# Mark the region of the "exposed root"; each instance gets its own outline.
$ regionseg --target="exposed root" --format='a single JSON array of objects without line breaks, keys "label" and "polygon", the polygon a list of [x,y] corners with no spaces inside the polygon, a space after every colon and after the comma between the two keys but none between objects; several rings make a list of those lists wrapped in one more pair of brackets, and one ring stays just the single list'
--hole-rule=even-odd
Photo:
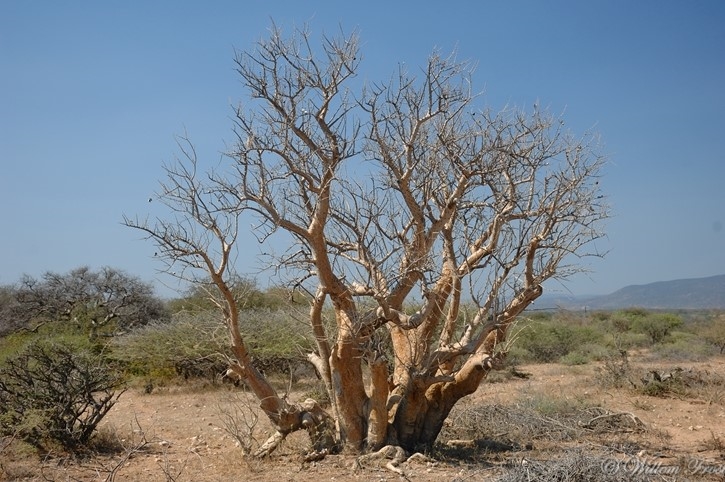
[{"label": "exposed root", "polygon": [[406,460],[407,465],[408,464],[412,462],[423,462],[423,463],[436,465],[436,464],[433,459],[419,452],[417,452],[413,454]]},{"label": "exposed root", "polygon": [[395,445],[388,445],[375,452],[363,455],[355,459],[352,466],[353,472],[363,468],[363,464],[375,460],[388,460],[383,467],[407,479],[406,475],[400,467],[401,463],[408,463],[414,461],[418,461],[431,462],[427,456],[417,452],[409,456],[403,448]]},{"label": "exposed root", "polygon": [[269,437],[260,447],[254,454],[254,457],[261,458],[265,457],[271,454],[279,445],[286,437],[286,434],[279,431],[277,431]]},{"label": "exposed root", "polygon": [[314,399],[306,399],[305,401],[292,407],[280,413],[277,429],[261,446],[253,455],[257,458],[262,458],[268,456],[276,449],[289,433],[303,429],[307,431],[312,443],[312,451],[302,460],[306,462],[320,460],[328,454],[339,452],[340,446],[335,436],[334,421],[319,405]]},{"label": "exposed root", "polygon": [[319,461],[324,459],[330,452],[329,450],[325,449],[320,451],[313,451],[306,454],[302,457],[302,463],[309,463]]}]

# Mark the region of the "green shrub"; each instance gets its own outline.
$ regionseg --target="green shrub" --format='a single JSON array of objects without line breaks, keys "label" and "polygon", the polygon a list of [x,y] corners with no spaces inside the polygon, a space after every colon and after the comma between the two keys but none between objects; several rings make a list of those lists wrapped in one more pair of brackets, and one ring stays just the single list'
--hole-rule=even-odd
[{"label": "green shrub", "polygon": [[559,361],[564,364],[571,365],[579,365],[586,364],[592,361],[600,361],[610,356],[612,350],[607,345],[605,337],[601,337],[594,341],[584,342],[568,354],[563,356]]},{"label": "green shrub", "polygon": [[557,362],[563,357],[589,343],[595,344],[602,341],[602,334],[592,327],[576,323],[565,323],[555,320],[547,322],[532,324],[522,330],[515,344],[519,355],[527,355],[520,361],[526,361],[542,363]]},{"label": "green shrub", "polygon": [[620,313],[624,316],[633,320],[643,318],[649,315],[649,311],[643,308],[639,307],[631,307],[623,310]]},{"label": "green shrub", "polygon": [[[177,313],[170,323],[151,324],[116,340],[114,348],[115,355],[124,365],[126,373],[145,382],[165,383],[178,376],[185,379],[203,378],[215,381],[228,366],[228,360],[231,355],[227,327],[215,311]],[[240,318],[240,328],[247,347],[257,368],[268,373],[288,372],[303,358],[301,353],[312,348],[311,340],[304,335],[292,312],[288,310],[275,310],[257,309],[242,311]]]},{"label": "green shrub", "polygon": [[721,314],[711,320],[706,324],[701,331],[702,338],[717,348],[720,354],[725,353],[725,314]]},{"label": "green shrub", "polygon": [[104,357],[85,348],[70,343],[34,341],[18,354],[7,359],[0,369],[0,433],[16,436],[42,449],[49,440],[59,443],[66,449],[75,450],[86,446],[97,425],[113,406],[121,392],[116,392],[122,386],[122,379]]},{"label": "green shrub", "polygon": [[104,340],[98,338],[94,340],[89,339],[87,332],[75,325],[66,321],[56,321],[42,324],[34,330],[20,330],[0,338],[0,365],[6,360],[15,356],[32,344],[42,342],[47,343],[54,342],[73,346],[80,350],[93,352],[99,354],[108,348]]},{"label": "green shrub", "polygon": [[[209,312],[175,314],[173,320],[167,323],[152,323],[114,341],[114,355],[123,365],[125,373],[131,377],[157,383],[166,383],[179,376],[186,378],[196,377],[204,375],[211,378],[226,368],[227,364],[225,356],[228,350],[228,336],[222,323]],[[205,366],[207,371],[202,374],[200,370],[193,370],[196,364]],[[207,368],[210,364],[216,367],[212,369]]]},{"label": "green shrub", "polygon": [[590,362],[591,360],[590,356],[587,354],[577,350],[569,353],[563,356],[559,359],[560,363],[567,365],[584,365]]},{"label": "green shrub", "polygon": [[628,317],[619,315],[615,315],[609,320],[614,331],[618,333],[623,333],[627,332],[631,329],[632,323],[632,319]]},{"label": "green shrub", "polygon": [[682,320],[680,316],[670,313],[651,313],[644,316],[639,316],[633,320],[632,329],[633,331],[645,334],[648,336],[652,344],[660,343],[676,328],[682,325]]},{"label": "green shrub", "polygon": [[254,357],[261,358],[267,356],[299,356],[300,350],[310,350],[313,345],[313,338],[308,333],[309,328],[307,324],[307,320],[301,321],[295,312],[287,310],[247,310],[243,314],[240,328]]},{"label": "green shrub", "polygon": [[627,350],[650,347],[651,343],[650,339],[647,335],[640,333],[624,332],[626,333],[607,333],[603,335],[600,344],[607,349],[607,351],[623,349]]},{"label": "green shrub", "polygon": [[575,398],[559,396],[538,392],[534,392],[522,397],[517,404],[519,407],[532,410],[541,415],[555,417],[571,415],[590,406],[589,402],[581,398]]},{"label": "green shrub", "polygon": [[671,361],[702,361],[717,353],[717,349],[699,336],[694,334],[676,331],[670,334],[666,341],[653,346],[650,356],[654,359],[661,359]]},{"label": "green shrub", "polygon": [[535,362],[535,358],[533,354],[527,349],[522,347],[518,341],[509,348],[508,353],[506,357],[506,363],[514,365],[524,363],[531,363]]},{"label": "green shrub", "polygon": [[[282,287],[270,287],[265,290],[259,289],[256,279],[240,277],[230,281],[230,287],[240,310],[282,310],[300,300],[301,296]],[[217,306],[213,298],[221,297],[218,291],[211,281],[203,284],[194,285],[180,298],[169,301],[168,308],[173,313],[188,312],[197,313],[210,312],[215,310]]]},{"label": "green shrub", "polygon": [[4,361],[16,355],[24,349],[36,336],[34,333],[25,331],[19,331],[0,338],[0,364],[4,363]]},{"label": "green shrub", "polygon": [[525,350],[531,357],[529,361],[543,363],[547,363],[556,361],[562,356],[568,353],[570,346],[568,339],[569,332],[547,324],[532,324],[521,332],[521,334],[517,341],[518,348]]},{"label": "green shrub", "polygon": [[646,335],[648,339],[649,345],[660,343],[675,329],[683,325],[681,316],[673,313],[657,312],[651,312],[641,308],[634,307],[613,313],[609,321],[614,332],[622,334],[631,332]]},{"label": "green shrub", "polygon": [[659,381],[652,381],[652,382],[645,384],[639,388],[639,392],[645,395],[655,397],[663,397],[668,394],[678,392],[678,387],[675,387],[674,384],[669,384]]},{"label": "green shrub", "polygon": [[592,312],[590,316],[592,321],[597,323],[606,322],[610,320],[611,316],[610,312],[604,311],[594,311],[596,312]]}]

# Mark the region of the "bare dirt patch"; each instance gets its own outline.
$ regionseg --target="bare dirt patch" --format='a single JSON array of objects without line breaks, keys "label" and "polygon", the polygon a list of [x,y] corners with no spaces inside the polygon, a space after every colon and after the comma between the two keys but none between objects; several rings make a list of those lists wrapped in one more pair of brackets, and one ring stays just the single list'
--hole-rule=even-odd
[{"label": "bare dirt patch", "polygon": [[[516,367],[519,372],[530,374],[528,378],[513,377],[501,383],[484,383],[474,395],[460,401],[442,434],[439,447],[427,459],[421,458],[400,465],[406,479],[425,481],[458,480],[487,480],[505,477],[514,481],[521,470],[544,481],[548,463],[570,463],[570,470],[607,470],[609,460],[626,481],[633,478],[625,471],[639,471],[640,480],[725,480],[725,399],[723,387],[714,383],[683,394],[667,393],[654,397],[628,387],[608,388],[599,383],[601,365],[568,366],[549,364]],[[261,461],[244,456],[244,440],[231,434],[227,418],[254,403],[237,389],[189,385],[144,393],[142,389],[125,392],[100,426],[100,433],[113,449],[108,453],[73,459],[52,455],[40,460],[34,454],[4,442],[0,459],[0,477],[5,480],[236,481],[400,480],[400,476],[383,467],[387,460],[372,460],[353,470],[355,457],[348,455],[329,456],[320,461],[305,463],[302,456],[310,445],[304,433],[292,434],[272,457]],[[676,364],[632,362],[638,373],[666,372],[681,368],[714,377],[725,377],[725,358],[696,363]],[[263,441],[269,428],[264,417],[244,412],[238,430],[253,425],[255,437]],[[301,392],[289,398],[303,397]]]}]

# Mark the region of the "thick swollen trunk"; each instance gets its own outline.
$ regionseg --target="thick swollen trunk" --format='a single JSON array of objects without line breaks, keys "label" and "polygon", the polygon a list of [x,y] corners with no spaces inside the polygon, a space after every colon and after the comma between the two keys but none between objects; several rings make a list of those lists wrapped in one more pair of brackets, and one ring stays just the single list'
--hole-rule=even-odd
[{"label": "thick swollen trunk", "polygon": [[435,383],[426,387],[422,384],[411,384],[410,388],[404,393],[393,422],[393,426],[397,444],[408,451],[413,452],[430,449],[438,437],[445,421],[448,417],[452,409],[460,399],[476,391],[480,383],[491,369],[490,357],[475,355],[461,368],[452,381]]},{"label": "thick swollen trunk", "polygon": [[427,383],[425,379],[414,378],[408,381],[393,421],[392,433],[395,434],[397,443],[408,451],[415,451],[431,448],[438,436],[451,410],[460,399],[475,392],[482,381],[487,375],[500,355],[494,355],[496,346],[505,340],[507,330],[513,320],[535,299],[542,294],[541,286],[535,286],[520,293],[503,312],[499,322],[489,331],[484,331],[476,352],[469,357],[455,374],[452,380]]}]

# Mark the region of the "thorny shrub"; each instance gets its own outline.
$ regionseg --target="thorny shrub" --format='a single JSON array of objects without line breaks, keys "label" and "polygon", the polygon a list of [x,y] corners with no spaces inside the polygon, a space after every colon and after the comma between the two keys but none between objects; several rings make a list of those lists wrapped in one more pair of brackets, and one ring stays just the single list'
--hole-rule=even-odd
[{"label": "thorny shrub", "polygon": [[48,442],[56,442],[66,449],[75,451],[86,447],[98,424],[113,406],[122,392],[121,387],[123,383],[121,376],[111,367],[103,356],[67,343],[54,343],[34,342],[14,357],[8,359],[0,369],[0,433],[20,438],[42,450]]}]

